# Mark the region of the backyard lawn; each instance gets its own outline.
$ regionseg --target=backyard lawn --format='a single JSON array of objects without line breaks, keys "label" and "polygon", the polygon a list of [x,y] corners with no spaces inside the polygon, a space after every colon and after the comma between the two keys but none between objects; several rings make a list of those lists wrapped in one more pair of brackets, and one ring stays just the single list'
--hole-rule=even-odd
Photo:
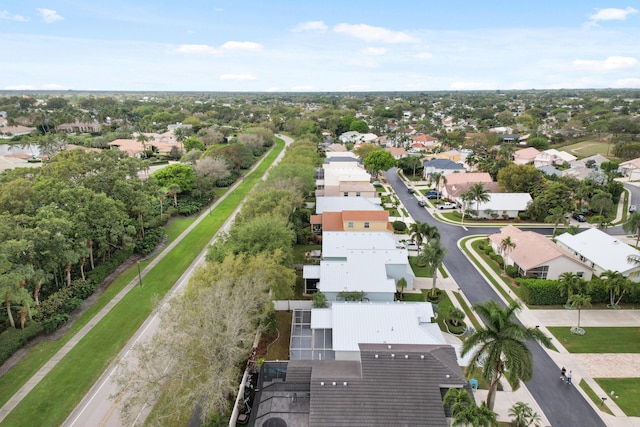
[{"label": "backyard lawn", "polygon": [[637,327],[585,327],[586,334],[582,336],[572,334],[568,326],[550,327],[547,328],[562,344],[570,353],[640,353],[640,329]]}]

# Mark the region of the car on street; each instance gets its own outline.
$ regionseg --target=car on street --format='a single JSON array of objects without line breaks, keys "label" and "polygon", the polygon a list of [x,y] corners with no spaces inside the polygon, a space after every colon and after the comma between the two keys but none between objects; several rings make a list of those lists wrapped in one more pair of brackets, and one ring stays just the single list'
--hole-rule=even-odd
[{"label": "car on street", "polygon": [[578,213],[575,213],[572,215],[573,219],[574,219],[579,222],[585,222],[587,221],[586,217],[582,214]]},{"label": "car on street", "polygon": [[426,206],[426,202],[423,200],[419,200],[418,203],[418,205],[422,207]]},{"label": "car on street", "polygon": [[456,205],[453,203],[447,202],[443,202],[445,203],[438,204],[436,207],[439,209],[452,209],[456,208]]},{"label": "car on street", "polygon": [[630,213],[636,212],[637,210],[637,206],[635,205],[630,205],[628,210],[629,210]]},{"label": "car on street", "polygon": [[415,189],[411,187],[408,187],[408,192],[411,194],[415,193]]},{"label": "car on street", "polygon": [[431,190],[425,194],[425,197],[428,199],[438,199],[442,197],[442,195],[440,192],[433,190]]}]

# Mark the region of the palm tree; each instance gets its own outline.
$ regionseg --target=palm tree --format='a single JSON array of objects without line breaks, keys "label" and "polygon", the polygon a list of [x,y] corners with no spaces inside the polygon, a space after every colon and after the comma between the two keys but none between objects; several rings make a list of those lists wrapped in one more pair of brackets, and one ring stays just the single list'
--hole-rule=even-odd
[{"label": "palm tree", "polygon": [[445,395],[442,403],[444,407],[449,407],[452,415],[452,426],[466,426],[470,425],[476,427],[489,427],[497,425],[497,414],[488,408],[484,401],[478,408],[470,394],[463,389],[450,388]]},{"label": "palm tree", "polygon": [[570,303],[572,307],[578,309],[578,322],[577,327],[580,328],[581,309],[585,307],[591,307],[591,296],[584,294],[573,294],[569,299],[568,303]]},{"label": "palm tree", "polygon": [[147,142],[151,139],[141,131],[139,131],[136,140],[142,144],[143,150],[143,155],[147,155],[145,154],[147,150],[146,143]]},{"label": "palm tree", "polygon": [[558,280],[558,284],[560,295],[567,295],[567,300],[566,305],[568,306],[570,304],[569,300],[573,294],[574,290],[578,290],[580,278],[576,273],[570,272],[565,272],[560,275]]},{"label": "palm tree", "polygon": [[[442,186],[446,185],[447,181],[446,175],[445,175],[441,172],[434,172],[429,175],[429,182],[435,185],[434,189],[439,193]],[[439,194],[436,199],[437,202],[439,199]]]},{"label": "palm tree", "polygon": [[533,372],[533,359],[526,342],[531,340],[541,343],[547,347],[551,346],[551,340],[539,328],[528,328],[517,322],[516,314],[521,308],[520,302],[514,301],[504,309],[495,301],[489,300],[484,303],[475,305],[474,309],[487,327],[478,329],[464,341],[462,349],[462,358],[473,351],[472,357],[466,371],[469,376],[475,368],[481,366],[483,378],[490,383],[486,402],[489,409],[493,410],[495,402],[495,396],[498,383],[504,375],[514,391],[519,387],[521,381],[525,382],[531,379]]},{"label": "palm tree", "polygon": [[435,295],[437,274],[439,268],[443,262],[444,258],[448,251],[446,248],[442,247],[439,240],[431,240],[428,246],[426,246],[420,256],[421,260],[420,261],[425,263],[431,268],[432,272],[432,283],[431,296]]},{"label": "palm tree", "polygon": [[513,249],[516,247],[516,243],[512,241],[510,236],[507,236],[501,241],[500,246],[501,251],[505,254],[505,264],[506,262],[506,257],[511,251]]},{"label": "palm tree", "polygon": [[407,285],[407,280],[403,277],[399,279],[396,284],[396,288],[399,295],[399,299],[402,300],[404,291],[406,289]]},{"label": "palm tree", "polygon": [[548,210],[550,215],[545,218],[545,222],[549,222],[554,224],[554,228],[553,230],[552,237],[555,237],[557,231],[558,225],[561,221],[566,226],[567,222],[565,211],[562,207],[555,207]]},{"label": "palm tree", "polygon": [[637,234],[636,244],[635,246],[637,247],[640,241],[640,211],[636,211],[631,214],[627,219],[623,225],[623,231],[628,232],[626,233],[632,232]]},{"label": "palm tree", "polygon": [[[621,272],[615,271],[607,270],[600,275],[600,279],[602,280],[606,287],[609,291],[610,301],[610,307],[615,308],[626,290],[629,290],[630,286],[629,280],[624,277]],[[616,298],[619,294],[620,298],[616,301]]]},{"label": "palm tree", "polygon": [[473,195],[470,191],[469,189],[461,194],[460,198],[462,202],[462,217],[461,224],[464,225],[464,221],[465,215],[467,211],[467,205],[468,203],[473,201]]},{"label": "palm tree", "polygon": [[436,225],[432,226],[426,223],[423,223],[423,238],[425,238],[427,243],[428,243],[435,239],[435,240],[439,240],[440,238],[440,234],[438,229]]},{"label": "palm tree", "polygon": [[476,209],[479,215],[481,203],[485,203],[491,200],[489,193],[489,191],[485,189],[483,183],[476,183],[468,190],[471,197],[471,201],[476,201]]},{"label": "palm tree", "polygon": [[179,184],[172,184],[167,187],[168,192],[173,195],[174,201],[174,207],[177,207],[177,194],[181,192],[182,190]]},{"label": "palm tree", "polygon": [[509,416],[514,418],[511,423],[512,427],[530,427],[532,426],[539,427],[541,419],[540,415],[536,412],[527,404],[523,402],[518,402],[509,409],[508,414]]},{"label": "palm tree", "polygon": [[428,224],[420,222],[419,220],[414,223],[410,224],[409,229],[409,236],[415,241],[420,249],[422,242],[424,238],[425,225],[429,226]]}]

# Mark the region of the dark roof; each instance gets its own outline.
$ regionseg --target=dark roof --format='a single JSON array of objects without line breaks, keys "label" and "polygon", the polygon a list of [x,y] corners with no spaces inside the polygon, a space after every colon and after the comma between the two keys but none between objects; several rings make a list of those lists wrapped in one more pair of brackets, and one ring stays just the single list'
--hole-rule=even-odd
[{"label": "dark roof", "polygon": [[[442,396],[449,387],[463,387],[473,395],[461,369],[457,364],[455,350],[450,345],[410,345],[360,344],[360,361],[289,361],[289,369],[293,370],[291,374],[287,373],[283,386],[309,386],[308,426],[448,426],[445,411],[442,405]],[[287,420],[289,414],[280,407],[277,416]],[[268,417],[260,407],[253,409],[266,416],[260,417],[263,423]],[[309,366],[312,370],[310,377],[307,370],[303,366]]]},{"label": "dark roof", "polygon": [[423,162],[423,167],[432,167],[438,169],[456,169],[460,170],[465,169],[463,165],[452,161],[448,159],[434,159],[427,161]]},{"label": "dark roof", "polygon": [[331,156],[333,157],[328,157],[324,159],[324,163],[326,164],[334,162],[355,162],[361,164],[362,162],[360,159],[349,156]]}]

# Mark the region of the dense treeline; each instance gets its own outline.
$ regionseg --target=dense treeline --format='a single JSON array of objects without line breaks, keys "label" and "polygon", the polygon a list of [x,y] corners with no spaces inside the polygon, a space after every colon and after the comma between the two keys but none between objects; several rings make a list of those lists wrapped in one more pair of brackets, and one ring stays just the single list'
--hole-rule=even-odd
[{"label": "dense treeline", "polygon": [[[175,297],[167,310],[163,310],[161,327],[157,335],[134,349],[138,363],[132,366],[126,362],[117,372],[120,391],[117,398],[126,398],[123,415],[126,420],[137,413],[135,409],[145,404],[155,406],[149,417],[174,425],[181,425],[193,415],[197,404],[202,420],[227,417],[230,408],[229,396],[235,389],[256,334],[273,327],[275,313],[271,299],[291,297],[297,276],[291,265],[293,243],[310,237],[300,230],[309,229],[310,211],[304,207],[304,200],[314,189],[313,175],[321,161],[314,142],[300,139],[289,147],[282,161],[269,172],[267,179],[257,184],[247,198],[228,233],[220,237],[209,249],[206,263],[195,272],[183,295]],[[184,322],[188,318],[198,322]]]}]

